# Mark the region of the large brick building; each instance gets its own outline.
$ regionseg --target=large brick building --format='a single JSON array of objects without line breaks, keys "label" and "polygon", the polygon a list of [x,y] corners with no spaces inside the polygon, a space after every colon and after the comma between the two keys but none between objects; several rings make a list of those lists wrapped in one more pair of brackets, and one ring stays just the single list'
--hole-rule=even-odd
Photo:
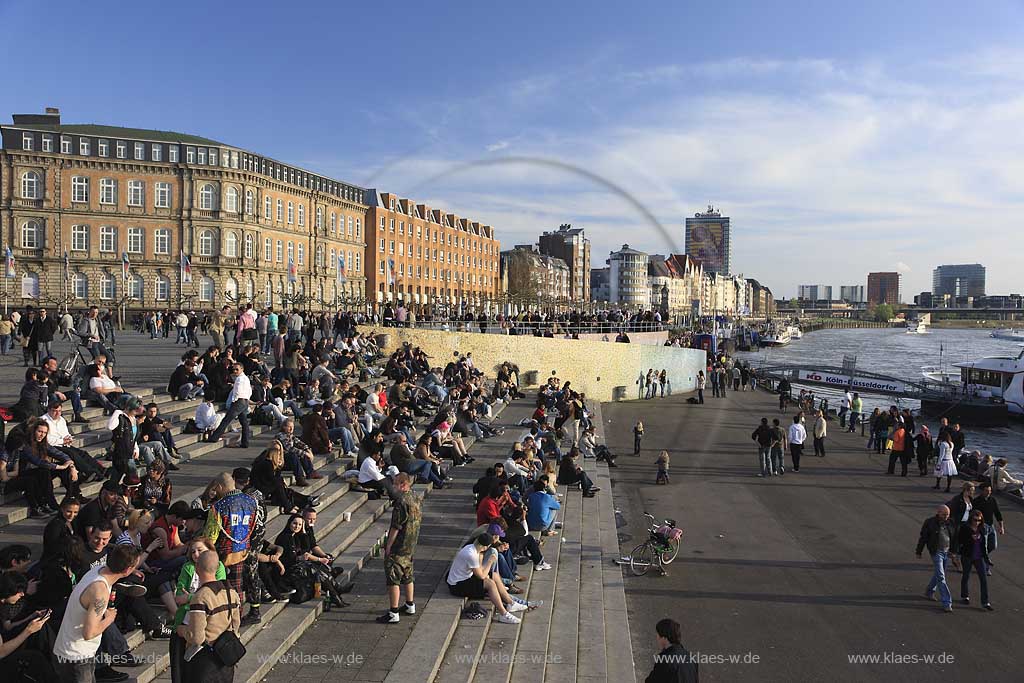
[{"label": "large brick building", "polygon": [[500,245],[492,227],[388,193],[366,190],[366,284],[371,303],[404,302],[422,307],[428,305],[448,308],[485,306],[488,301],[496,301],[500,293],[499,257]]},{"label": "large brick building", "polygon": [[[92,304],[148,308],[186,304],[202,308],[246,299],[262,305],[326,308],[360,301],[365,295],[364,231],[366,190],[210,139],[177,133],[105,126],[61,124],[59,111],[48,109],[46,114],[14,115],[13,124],[0,126],[0,224],[3,246],[10,247],[15,260],[15,278],[6,280],[12,305],[33,300],[81,307]],[[191,260],[191,282],[183,282],[180,260],[182,252]],[[122,271],[122,258],[128,259],[127,278]],[[339,277],[342,256],[346,271]]]}]

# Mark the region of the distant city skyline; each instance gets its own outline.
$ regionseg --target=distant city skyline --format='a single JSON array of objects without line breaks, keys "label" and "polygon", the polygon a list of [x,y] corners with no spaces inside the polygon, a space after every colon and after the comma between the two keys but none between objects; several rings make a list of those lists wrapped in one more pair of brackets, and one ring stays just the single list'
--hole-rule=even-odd
[{"label": "distant city skyline", "polygon": [[[63,0],[43,4],[14,0],[0,5],[0,22],[9,27],[0,113],[61,109],[67,122],[127,125],[192,133],[248,149],[363,187],[379,188],[494,225],[503,244],[526,243],[566,222],[586,229],[596,264],[626,242],[648,253],[683,253],[683,220],[712,203],[731,218],[732,271],[757,278],[775,292],[790,294],[806,282],[865,283],[868,271],[899,271],[905,292],[927,291],[938,263],[985,263],[988,294],[1024,291],[1013,243],[1024,197],[1019,190],[1020,114],[1024,109],[1024,50],[1019,46],[1024,6],[1004,0],[969,6],[950,2],[778,3],[678,4],[651,3],[624,14],[619,4],[601,0],[585,5],[455,6],[384,2],[354,15],[348,6],[321,5],[304,10],[256,0],[242,13],[232,6],[182,0],[172,9],[143,3],[129,13]],[[152,31],[172,14],[224,28],[213,41],[196,32]],[[114,64],[118,75],[81,85],[82,74],[108,74]],[[368,26],[388,26],[387,48]]]}]

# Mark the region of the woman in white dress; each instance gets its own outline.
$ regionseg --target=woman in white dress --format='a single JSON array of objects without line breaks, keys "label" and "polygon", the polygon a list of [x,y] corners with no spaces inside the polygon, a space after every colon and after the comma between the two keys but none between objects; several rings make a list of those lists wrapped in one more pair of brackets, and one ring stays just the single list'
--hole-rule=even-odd
[{"label": "woman in white dress", "polygon": [[944,475],[947,479],[946,492],[949,492],[952,478],[958,474],[958,470],[952,455],[953,447],[951,436],[948,430],[941,434],[937,443],[938,451],[938,455],[934,470],[934,475],[936,478],[936,483],[933,489],[939,489],[941,480]]}]

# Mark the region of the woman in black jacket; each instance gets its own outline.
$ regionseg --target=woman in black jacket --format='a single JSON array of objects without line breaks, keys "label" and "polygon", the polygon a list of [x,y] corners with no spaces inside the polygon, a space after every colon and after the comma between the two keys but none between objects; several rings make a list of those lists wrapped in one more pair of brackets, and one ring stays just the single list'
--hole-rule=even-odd
[{"label": "woman in black jacket", "polygon": [[958,540],[959,528],[966,524],[972,510],[972,501],[975,489],[975,484],[971,482],[965,482],[962,487],[961,493],[946,503],[950,510],[950,516],[949,520],[954,532],[951,540],[950,557],[955,568],[960,571],[960,562]]},{"label": "woman in black jacket", "polygon": [[283,512],[296,513],[307,507],[315,507],[318,501],[318,496],[309,497],[285,486],[281,473],[284,466],[284,454],[282,444],[276,440],[253,462],[250,482],[252,486],[261,491],[268,504],[279,506]]},{"label": "woman in black jacket", "polygon": [[39,417],[45,413],[47,408],[48,394],[47,385],[43,382],[39,369],[30,367],[25,373],[25,382],[21,388],[19,400],[10,409],[15,420],[22,421],[32,417]]},{"label": "woman in black jacket", "polygon": [[926,476],[928,467],[929,460],[933,457],[934,451],[934,446],[927,425],[922,425],[921,432],[914,437],[914,443],[916,447],[917,463],[919,468],[920,476]]},{"label": "woman in black jacket", "polygon": [[989,560],[983,514],[980,510],[972,510],[968,522],[960,525],[957,534],[957,544],[962,566],[961,591],[961,599],[965,604],[969,604],[969,580],[972,569],[977,573],[980,585],[982,606],[990,612],[993,608],[989,601],[987,578],[987,569]]}]

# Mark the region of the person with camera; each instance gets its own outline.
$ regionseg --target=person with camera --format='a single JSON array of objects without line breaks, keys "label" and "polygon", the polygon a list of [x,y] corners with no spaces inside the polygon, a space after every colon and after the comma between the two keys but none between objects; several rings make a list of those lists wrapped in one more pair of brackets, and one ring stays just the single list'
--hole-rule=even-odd
[{"label": "person with camera", "polygon": [[216,579],[220,560],[215,551],[207,550],[199,555],[195,563],[195,571],[201,586],[190,599],[186,623],[178,627],[178,634],[187,642],[185,673],[184,680],[201,681],[205,683],[230,683],[234,676],[234,667],[244,654],[244,647],[238,639],[240,624],[240,597],[228,581]]}]

